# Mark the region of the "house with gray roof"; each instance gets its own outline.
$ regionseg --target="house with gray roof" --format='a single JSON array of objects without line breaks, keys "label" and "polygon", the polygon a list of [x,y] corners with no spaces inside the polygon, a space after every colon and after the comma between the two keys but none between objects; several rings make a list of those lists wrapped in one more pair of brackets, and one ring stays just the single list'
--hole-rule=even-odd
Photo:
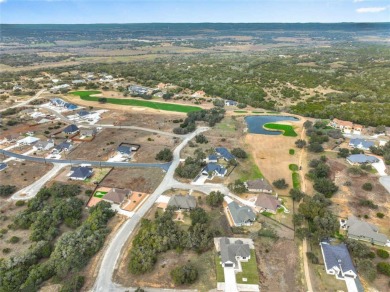
[{"label": "house with gray roof", "polygon": [[376,226],[364,221],[360,220],[354,216],[349,216],[345,224],[346,230],[347,228],[348,238],[352,239],[366,241],[376,245],[386,246],[385,245],[390,243],[386,235],[378,232],[379,231]]},{"label": "house with gray roof", "polygon": [[94,137],[97,133],[97,132],[96,128],[81,128],[80,131],[80,136],[89,137]]},{"label": "house with gray roof", "polygon": [[69,174],[69,178],[73,180],[84,180],[92,176],[93,172],[93,169],[90,167],[83,166],[79,166],[77,167],[72,167]]},{"label": "house with gray roof", "polygon": [[108,193],[104,195],[103,200],[107,201],[111,203],[118,204],[118,205],[122,203],[129,195],[131,192],[130,190],[126,189],[124,189],[112,188]]},{"label": "house with gray roof", "polygon": [[229,151],[229,150],[224,147],[219,147],[215,148],[215,150],[218,156],[222,158],[226,161],[229,161],[235,159],[235,158]]},{"label": "house with gray roof", "polygon": [[71,143],[69,142],[63,141],[65,142],[59,143],[61,144],[56,145],[52,151],[53,154],[58,154],[62,152],[63,151],[68,151],[73,147]]},{"label": "house with gray roof", "polygon": [[216,154],[212,154],[210,155],[206,158],[206,162],[209,163],[217,163],[218,161],[218,156]]},{"label": "house with gray roof", "polygon": [[275,196],[267,194],[261,193],[262,194],[258,194],[258,195],[255,202],[255,207],[258,212],[268,212],[273,213],[275,214],[278,208],[280,208],[282,204],[281,203]]},{"label": "house with gray roof", "polygon": [[272,193],[273,189],[271,185],[265,180],[262,178],[260,179],[259,179],[248,181],[244,183],[247,188],[249,192],[257,192]]},{"label": "house with gray roof", "polygon": [[235,272],[241,272],[242,270],[241,262],[248,262],[251,256],[249,244],[244,244],[242,240],[231,238],[231,239],[224,237],[220,239],[220,246],[219,244],[220,249],[221,261],[222,267],[227,268],[234,268]]},{"label": "house with gray roof", "polygon": [[45,141],[39,141],[35,144],[34,144],[33,148],[36,150],[41,151],[45,151],[49,150],[54,147],[54,141],[52,140],[49,140]]},{"label": "house with gray roof", "polygon": [[368,150],[370,150],[370,147],[375,146],[375,143],[371,141],[365,140],[366,139],[354,138],[356,139],[351,139],[349,145],[351,147],[367,151]]},{"label": "house with gray roof", "polygon": [[326,273],[332,275],[336,276],[336,279],[345,281],[347,288],[348,292],[364,292],[363,287],[357,275],[357,272],[354,266],[348,250],[346,245],[342,243],[338,245],[332,245],[328,242],[321,242],[320,244],[325,267]]},{"label": "house with gray roof", "polygon": [[373,156],[362,154],[355,154],[351,155],[346,158],[349,164],[353,165],[369,164],[379,162],[379,159]]},{"label": "house with gray roof", "polygon": [[128,158],[130,157],[132,152],[132,148],[129,146],[125,145],[121,145],[117,147],[117,153],[119,153],[122,157],[126,157]]},{"label": "house with gray roof", "polygon": [[214,176],[224,177],[226,175],[227,171],[228,170],[224,167],[216,163],[208,163],[202,170],[202,174],[205,175],[213,177]]},{"label": "house with gray roof", "polygon": [[79,130],[79,129],[75,124],[71,124],[64,128],[62,132],[66,134],[74,134],[78,132]]},{"label": "house with gray roof", "polygon": [[170,198],[170,199],[167,206],[170,207],[181,210],[190,210],[196,208],[196,198],[190,195],[175,195]]},{"label": "house with gray roof", "polygon": [[238,205],[235,201],[231,201],[233,202],[229,203],[227,209],[231,216],[233,220],[234,225],[237,226],[247,226],[252,225],[252,224],[256,219],[256,215],[249,206],[242,206]]}]

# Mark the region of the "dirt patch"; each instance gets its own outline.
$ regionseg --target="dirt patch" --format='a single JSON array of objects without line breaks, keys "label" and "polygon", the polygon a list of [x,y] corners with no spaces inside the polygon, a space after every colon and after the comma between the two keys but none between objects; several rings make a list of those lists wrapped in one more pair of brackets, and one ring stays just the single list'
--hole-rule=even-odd
[{"label": "dirt patch", "polygon": [[105,129],[100,133],[98,134],[92,142],[86,143],[82,143],[69,154],[67,158],[76,159],[80,159],[104,161],[108,160],[110,157],[115,155],[117,147],[124,142],[141,145],[140,149],[133,155],[131,160],[134,162],[156,162],[155,155],[161,150],[165,148],[174,148],[176,144],[174,138],[154,134],[149,132],[124,129]]},{"label": "dirt patch", "polygon": [[118,168],[112,170],[109,174],[101,183],[101,185],[112,188],[129,189],[133,191],[145,193],[152,193],[158,186],[161,182],[165,174],[162,169],[156,168],[145,169],[131,168]]},{"label": "dirt patch", "polygon": [[278,239],[275,243],[274,241],[262,238],[255,241],[256,254],[260,271],[260,275],[261,289],[264,291],[281,291],[279,292],[301,291],[305,290],[301,281],[301,271],[298,247],[295,241],[284,239]]},{"label": "dirt patch", "polygon": [[132,193],[130,196],[121,206],[122,209],[130,212],[135,210],[149,195],[149,194],[137,192],[132,192]]}]

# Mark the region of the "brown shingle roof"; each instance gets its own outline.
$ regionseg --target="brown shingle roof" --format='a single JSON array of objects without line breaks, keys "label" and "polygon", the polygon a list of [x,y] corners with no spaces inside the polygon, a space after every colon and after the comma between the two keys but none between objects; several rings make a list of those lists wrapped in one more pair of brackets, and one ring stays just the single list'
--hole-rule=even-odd
[{"label": "brown shingle roof", "polygon": [[277,199],[277,198],[271,195],[265,194],[259,194],[257,197],[255,204],[255,205],[259,207],[266,208],[266,209],[276,211],[277,209],[281,204]]},{"label": "brown shingle roof", "polygon": [[349,121],[345,121],[341,120],[335,118],[334,120],[333,118],[333,122],[337,124],[345,127],[349,127],[351,128],[353,127],[353,123]]},{"label": "brown shingle roof", "polygon": [[105,195],[104,195],[103,199],[118,204],[122,203],[122,202],[130,192],[130,190],[125,189],[121,189],[113,188]]},{"label": "brown shingle roof", "polygon": [[271,186],[266,180],[262,179],[255,179],[257,180],[247,181],[246,184],[248,189],[263,190],[267,190],[272,191],[272,187]]}]

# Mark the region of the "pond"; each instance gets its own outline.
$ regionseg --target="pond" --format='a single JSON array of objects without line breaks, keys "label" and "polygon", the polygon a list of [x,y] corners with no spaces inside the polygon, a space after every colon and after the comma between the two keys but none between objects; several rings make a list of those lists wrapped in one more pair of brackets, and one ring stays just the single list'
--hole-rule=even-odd
[{"label": "pond", "polygon": [[271,135],[280,135],[283,133],[280,131],[273,131],[267,130],[263,128],[264,124],[283,121],[299,121],[299,119],[291,116],[285,116],[269,115],[266,115],[262,116],[247,116],[245,119],[248,129],[248,133],[258,134]]}]

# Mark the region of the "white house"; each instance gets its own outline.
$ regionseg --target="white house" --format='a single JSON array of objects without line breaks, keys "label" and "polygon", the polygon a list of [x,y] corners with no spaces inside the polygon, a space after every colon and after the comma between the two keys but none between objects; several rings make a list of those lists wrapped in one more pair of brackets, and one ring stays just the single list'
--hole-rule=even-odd
[{"label": "white house", "polygon": [[29,136],[26,137],[18,141],[18,144],[23,145],[31,145],[36,142],[40,140],[40,139],[35,137]]},{"label": "white house", "polygon": [[49,150],[54,147],[54,143],[53,140],[49,140],[47,141],[40,141],[36,143],[33,147],[36,150],[41,151],[45,151]]}]

